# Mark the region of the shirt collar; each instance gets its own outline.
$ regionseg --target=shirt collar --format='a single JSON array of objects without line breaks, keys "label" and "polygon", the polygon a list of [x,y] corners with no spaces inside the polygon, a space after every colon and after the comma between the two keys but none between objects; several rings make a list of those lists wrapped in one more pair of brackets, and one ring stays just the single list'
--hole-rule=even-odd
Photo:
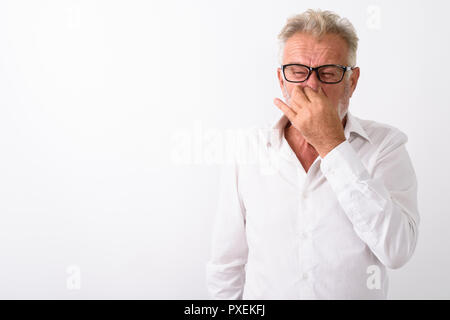
[{"label": "shirt collar", "polygon": [[[347,140],[349,140],[351,133],[357,134],[365,139],[372,144],[372,142],[367,133],[362,126],[358,118],[354,116],[347,110],[347,119],[346,124],[344,130],[344,134]],[[281,140],[283,136],[283,131],[289,121],[286,115],[282,114],[282,116],[275,121],[272,126],[272,132],[271,143],[277,146],[281,146]]]},{"label": "shirt collar", "polygon": [[351,132],[357,134],[365,139],[371,144],[372,144],[372,142],[367,133],[361,124],[361,123],[358,118],[354,116],[348,110],[347,113],[347,120],[346,125],[344,129],[344,134],[347,140],[349,140]]}]

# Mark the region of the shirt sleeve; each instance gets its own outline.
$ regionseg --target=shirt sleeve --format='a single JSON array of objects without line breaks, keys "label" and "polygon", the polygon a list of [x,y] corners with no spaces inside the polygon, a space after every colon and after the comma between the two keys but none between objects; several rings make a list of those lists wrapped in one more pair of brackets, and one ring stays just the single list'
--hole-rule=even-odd
[{"label": "shirt sleeve", "polygon": [[212,235],[212,242],[211,257],[206,266],[206,281],[209,293],[212,299],[242,299],[243,291],[245,280],[245,266],[247,261],[248,251],[245,227],[245,209],[238,188],[238,177],[237,164],[222,166],[220,178],[220,192],[217,210]]},{"label": "shirt sleeve", "polygon": [[405,146],[408,137],[398,129],[382,144],[370,174],[351,145],[347,140],[338,145],[321,160],[321,169],[334,191],[341,206],[352,223],[355,231],[382,263],[389,268],[393,269],[400,268],[409,260],[415,249],[418,237],[419,214],[417,207],[417,179],[409,156]]}]

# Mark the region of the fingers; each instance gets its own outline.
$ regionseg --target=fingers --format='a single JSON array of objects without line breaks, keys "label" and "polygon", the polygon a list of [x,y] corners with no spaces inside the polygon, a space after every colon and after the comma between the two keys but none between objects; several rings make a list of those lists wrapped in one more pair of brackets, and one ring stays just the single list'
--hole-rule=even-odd
[{"label": "fingers", "polygon": [[325,92],[323,91],[322,87],[319,87],[318,93],[321,95],[326,96]]},{"label": "fingers", "polygon": [[275,100],[274,98],[274,103],[288,118],[291,122],[295,119],[296,115],[296,111],[295,113],[294,110],[282,101],[280,99],[276,98]]},{"label": "fingers", "polygon": [[317,99],[320,96],[324,94],[322,89],[319,85],[319,87],[316,92],[314,89],[313,89],[309,87],[305,87],[304,90],[305,94],[309,100],[309,101],[313,101]]},{"label": "fingers", "polygon": [[295,86],[292,91],[292,97],[294,101],[294,97],[299,100],[300,107],[305,105],[306,104],[310,103],[310,100],[306,94],[307,93],[303,90],[308,87],[303,88],[300,86]]}]

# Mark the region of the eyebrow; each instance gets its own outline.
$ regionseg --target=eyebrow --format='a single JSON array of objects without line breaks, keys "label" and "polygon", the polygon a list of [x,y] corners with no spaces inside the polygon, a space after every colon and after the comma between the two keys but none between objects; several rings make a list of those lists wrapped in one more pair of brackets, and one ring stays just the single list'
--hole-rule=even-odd
[{"label": "eyebrow", "polygon": [[[328,63],[324,63],[313,67],[316,67],[326,65],[347,65],[344,63],[345,64],[334,62],[330,62]],[[289,63],[285,63],[281,65],[296,64],[298,64],[308,66],[310,65],[298,62],[287,62]],[[309,66],[312,67],[314,66]]]}]

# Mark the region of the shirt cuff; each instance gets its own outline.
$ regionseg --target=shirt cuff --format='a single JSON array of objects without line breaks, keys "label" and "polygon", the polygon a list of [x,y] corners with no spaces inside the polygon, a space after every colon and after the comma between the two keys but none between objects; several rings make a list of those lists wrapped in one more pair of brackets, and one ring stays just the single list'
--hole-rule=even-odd
[{"label": "shirt cuff", "polygon": [[346,188],[350,184],[360,180],[365,180],[369,178],[369,174],[359,157],[349,142],[345,140],[328,153],[323,159],[322,157],[320,167],[323,173],[335,191],[340,191]]}]

